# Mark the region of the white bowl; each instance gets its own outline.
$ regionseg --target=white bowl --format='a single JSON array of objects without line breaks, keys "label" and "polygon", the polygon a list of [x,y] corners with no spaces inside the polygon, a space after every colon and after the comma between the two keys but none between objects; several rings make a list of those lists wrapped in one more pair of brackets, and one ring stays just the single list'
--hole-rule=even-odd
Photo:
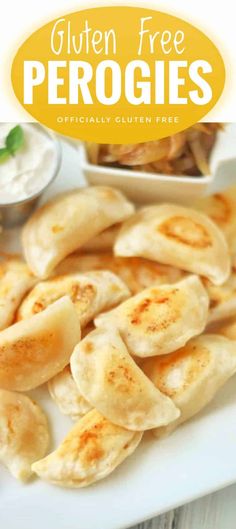
[{"label": "white bowl", "polygon": [[83,144],[79,145],[80,162],[81,168],[88,183],[92,185],[108,185],[119,189],[124,192],[127,197],[136,202],[141,203],[149,203],[159,201],[169,201],[181,203],[191,203],[191,201],[210,193],[220,187],[228,185],[236,178],[236,124],[225,125],[224,130],[218,132],[217,139],[210,158],[210,174],[205,176],[196,177],[188,176],[177,176],[143,172],[117,168],[108,168],[101,165],[93,165],[88,160],[86,150]]},{"label": "white bowl", "polygon": [[60,169],[62,156],[61,149],[61,145],[56,136],[52,131],[47,129],[42,125],[38,123],[30,123],[29,125],[38,129],[45,135],[50,139],[54,147],[56,154],[56,162],[54,168],[50,172],[47,182],[37,191],[22,199],[7,203],[0,203],[0,215],[1,225],[8,228],[17,226],[24,223],[35,208],[40,197],[56,178]]}]

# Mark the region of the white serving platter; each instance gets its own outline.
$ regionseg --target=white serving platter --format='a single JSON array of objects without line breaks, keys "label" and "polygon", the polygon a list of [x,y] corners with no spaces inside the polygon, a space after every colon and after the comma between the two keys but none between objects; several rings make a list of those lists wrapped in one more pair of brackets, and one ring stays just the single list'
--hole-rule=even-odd
[{"label": "white serving platter", "polygon": [[[18,483],[1,465],[0,470],[0,528],[5,529],[123,529],[175,507],[228,485],[236,481],[236,460],[235,456],[236,438],[236,376],[219,393],[214,402],[193,420],[183,426],[167,439],[157,442],[149,434],[134,454],[128,459],[109,477],[103,481],[85,489],[64,489],[49,485],[36,479],[25,485]],[[78,152],[69,145],[63,145],[63,162],[60,175],[47,192],[44,201],[58,191],[80,186],[84,184],[79,165]],[[43,406],[49,417],[52,434],[51,450],[61,441],[72,424],[70,420],[62,416],[48,396],[46,387],[32,392],[33,397]],[[19,235],[15,229],[0,236],[0,249],[13,250],[18,248]]]},{"label": "white serving platter", "polygon": [[93,185],[107,185],[116,187],[122,191],[131,199],[138,203],[147,203],[155,201],[166,201],[177,202],[185,204],[210,193],[215,183],[223,178],[226,183],[235,177],[236,156],[236,124],[227,124],[224,129],[218,133],[216,142],[210,158],[210,174],[205,176],[197,177],[192,177],[146,173],[127,169],[111,168],[91,164],[88,160],[86,151],[83,144],[79,144],[79,151],[82,171],[88,182]]}]

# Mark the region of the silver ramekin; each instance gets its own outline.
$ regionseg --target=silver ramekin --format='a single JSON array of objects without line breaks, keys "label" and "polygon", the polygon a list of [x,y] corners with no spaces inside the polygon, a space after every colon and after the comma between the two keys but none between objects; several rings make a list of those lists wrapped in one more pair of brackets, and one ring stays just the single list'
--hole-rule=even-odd
[{"label": "silver ramekin", "polygon": [[43,193],[55,179],[59,171],[61,164],[62,154],[61,149],[61,145],[54,134],[50,131],[49,131],[41,125],[37,123],[33,123],[30,125],[37,127],[47,135],[53,141],[57,155],[57,159],[55,168],[52,173],[51,177],[46,185],[36,193],[22,200],[17,201],[6,204],[0,204],[0,225],[7,228],[15,227],[15,226],[23,224],[32,212],[36,206],[39,199]]}]

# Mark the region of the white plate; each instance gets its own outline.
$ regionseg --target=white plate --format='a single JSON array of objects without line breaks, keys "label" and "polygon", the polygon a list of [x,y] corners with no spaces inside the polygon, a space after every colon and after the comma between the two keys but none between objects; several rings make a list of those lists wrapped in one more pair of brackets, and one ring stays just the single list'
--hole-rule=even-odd
[{"label": "white plate", "polygon": [[[134,454],[128,459],[107,479],[89,488],[76,490],[62,489],[48,485],[36,479],[26,485],[16,482],[1,465],[0,472],[0,520],[2,529],[121,529],[129,526],[218,489],[236,481],[236,460],[235,456],[236,438],[236,378],[233,378],[222,390],[212,404],[193,420],[183,426],[166,440],[156,441],[149,435]],[[55,191],[74,187],[82,184],[76,151],[68,146],[64,150],[64,159],[60,176],[46,194],[51,197]],[[48,397],[46,387],[31,393],[49,414],[52,430],[52,449],[60,442],[72,424],[69,419],[63,417]],[[0,247],[5,242],[5,247],[13,249],[15,232],[5,235],[0,241]]]}]

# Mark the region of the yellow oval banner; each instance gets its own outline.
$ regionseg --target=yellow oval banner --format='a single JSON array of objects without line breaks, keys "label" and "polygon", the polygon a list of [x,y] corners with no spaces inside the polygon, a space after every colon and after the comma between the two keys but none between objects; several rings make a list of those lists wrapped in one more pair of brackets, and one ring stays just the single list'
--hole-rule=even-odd
[{"label": "yellow oval banner", "polygon": [[68,14],[50,22],[39,29],[26,40],[17,52],[12,65],[12,83],[16,96],[24,108],[38,121],[59,133],[89,141],[104,143],[134,143],[158,139],[185,129],[203,118],[217,102],[223,90],[225,79],[224,61],[213,42],[201,31],[185,21],[169,14],[139,7],[115,6],[93,8]]}]

